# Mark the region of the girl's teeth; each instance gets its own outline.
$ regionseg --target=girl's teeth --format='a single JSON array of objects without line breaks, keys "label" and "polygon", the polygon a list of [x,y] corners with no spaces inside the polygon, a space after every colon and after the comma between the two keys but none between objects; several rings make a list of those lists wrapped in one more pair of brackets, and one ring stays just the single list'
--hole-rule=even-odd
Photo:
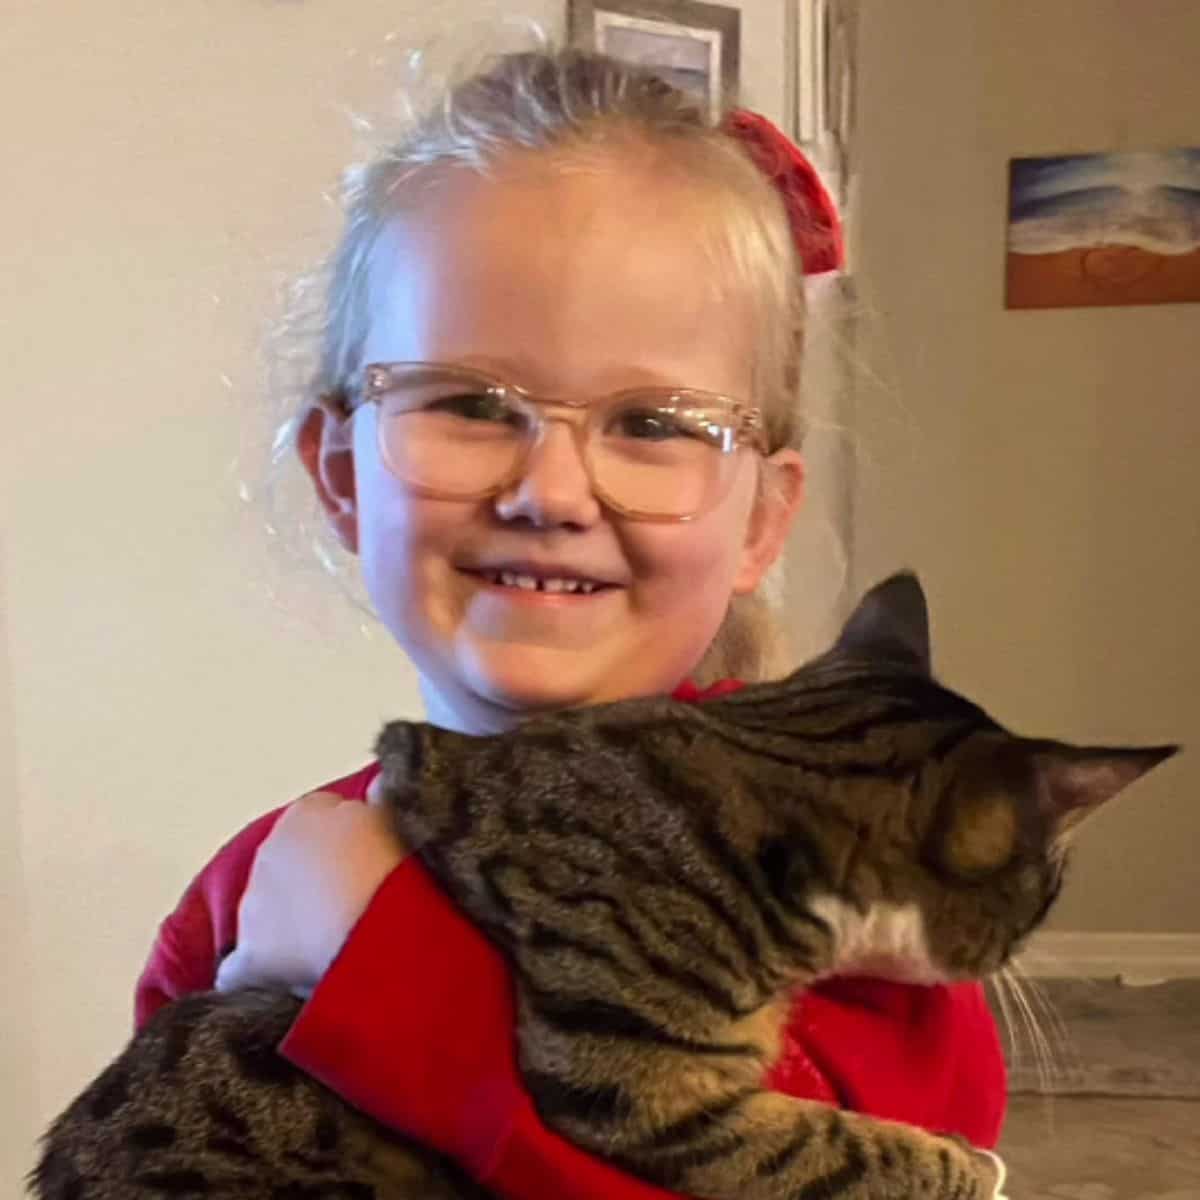
[{"label": "girl's teeth", "polygon": [[525,590],[540,590],[550,594],[573,593],[591,594],[597,586],[594,582],[574,579],[553,578],[539,579],[529,575],[506,571],[487,572],[487,578],[493,583]]}]

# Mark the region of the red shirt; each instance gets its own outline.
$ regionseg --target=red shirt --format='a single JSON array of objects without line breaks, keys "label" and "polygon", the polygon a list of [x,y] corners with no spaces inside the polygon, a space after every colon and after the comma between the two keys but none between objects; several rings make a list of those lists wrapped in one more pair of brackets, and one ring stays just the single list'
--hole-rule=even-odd
[{"label": "red shirt", "polygon": [[[507,966],[498,952],[444,895],[415,857],[406,858],[385,880],[281,1046],[282,1055],[372,1117],[453,1156],[499,1196],[517,1200],[559,1195],[584,1200],[663,1200],[671,1195],[612,1168],[544,1127],[521,1086],[515,1058],[513,994]],[[998,1140],[1005,1107],[1005,1068],[995,1023],[978,984],[930,987],[848,978],[827,980],[798,999],[786,1032],[784,1053],[767,1082],[779,1091],[963,1136],[980,1146],[993,1147]],[[221,850],[188,887],[175,911],[163,922],[135,995],[138,1028],[169,1000],[213,987],[218,959],[236,942],[237,909],[256,852],[283,810],[278,809],[254,821]],[[320,790],[362,800],[379,767],[373,764]],[[686,684],[679,698],[700,698]]]}]

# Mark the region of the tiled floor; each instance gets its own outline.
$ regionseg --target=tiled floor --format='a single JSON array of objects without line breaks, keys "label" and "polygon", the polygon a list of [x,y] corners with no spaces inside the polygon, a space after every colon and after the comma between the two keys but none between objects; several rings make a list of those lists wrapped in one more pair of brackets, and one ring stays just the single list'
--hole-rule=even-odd
[{"label": "tiled floor", "polygon": [[1200,1200],[1200,1101],[1131,1098],[1015,1096],[1012,1100],[1000,1150],[1009,1167],[1009,1180],[1006,1192],[1011,1200]]},{"label": "tiled floor", "polygon": [[[1200,979],[1185,979],[1152,986],[1129,987],[1114,980],[1047,980],[1024,983],[1027,996],[1025,1013],[1011,997],[1006,1006],[993,989],[993,1003],[1002,1027],[1008,1031],[1012,1092],[1052,1092],[1062,1095],[1133,1096],[1200,1100]],[[1036,1022],[1037,1034],[1030,1028],[1030,1018]]]},{"label": "tiled floor", "polygon": [[1001,1149],[1011,1171],[1007,1193],[1012,1200],[1200,1200],[1200,980],[1184,980],[1146,988],[1126,987],[1113,980],[1046,981],[1030,991],[1029,1011],[1037,1018],[1038,1034],[1017,1020],[1017,1037],[1010,1037],[1012,1097]]}]

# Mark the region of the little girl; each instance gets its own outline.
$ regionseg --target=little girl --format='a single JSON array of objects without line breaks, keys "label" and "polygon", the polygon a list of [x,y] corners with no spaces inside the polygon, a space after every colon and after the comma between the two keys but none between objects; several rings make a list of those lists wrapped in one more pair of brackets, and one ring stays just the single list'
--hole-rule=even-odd
[{"label": "little girl", "polygon": [[[796,409],[804,273],[837,264],[837,218],[801,154],[761,118],[735,112],[715,127],[685,95],[635,68],[581,52],[510,54],[467,81],[356,180],[334,271],[320,372],[295,426],[295,445],[336,538],[358,559],[375,612],[417,666],[429,720],[470,734],[507,730],[531,712],[665,692],[703,703],[695,678],[764,676],[766,638],[758,591],[801,502],[803,477]],[[280,1053],[381,1122],[451,1154],[498,1196],[631,1198],[665,1195],[578,1150],[543,1127],[519,1083],[506,964],[393,840],[382,813],[370,803],[375,764],[244,829],[201,873],[163,926],[136,994],[139,1026],[167,1001],[203,988],[274,984],[308,997]],[[797,1004],[771,1084],[780,1090],[953,1132],[992,1147],[1002,1119],[1005,1080],[996,1032],[978,986],[926,987],[834,978]]]}]

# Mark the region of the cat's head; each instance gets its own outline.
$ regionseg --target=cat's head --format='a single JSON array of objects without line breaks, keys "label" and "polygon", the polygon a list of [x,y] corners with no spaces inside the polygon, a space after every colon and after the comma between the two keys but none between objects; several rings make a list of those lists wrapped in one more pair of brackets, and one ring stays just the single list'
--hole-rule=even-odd
[{"label": "cat's head", "polygon": [[826,922],[833,944],[820,969],[932,982],[983,976],[1001,967],[1044,918],[1059,892],[1072,836],[1084,818],[1177,749],[1173,745],[1145,748],[1081,747],[1009,733],[973,702],[938,684],[932,676],[925,598],[915,576],[903,572],[873,589],[855,610],[834,647],[779,685],[762,685],[715,703],[712,714],[749,732],[772,729],[770,752],[791,768],[798,785],[796,805],[774,800],[775,817],[755,859],[764,877],[783,899]]}]

